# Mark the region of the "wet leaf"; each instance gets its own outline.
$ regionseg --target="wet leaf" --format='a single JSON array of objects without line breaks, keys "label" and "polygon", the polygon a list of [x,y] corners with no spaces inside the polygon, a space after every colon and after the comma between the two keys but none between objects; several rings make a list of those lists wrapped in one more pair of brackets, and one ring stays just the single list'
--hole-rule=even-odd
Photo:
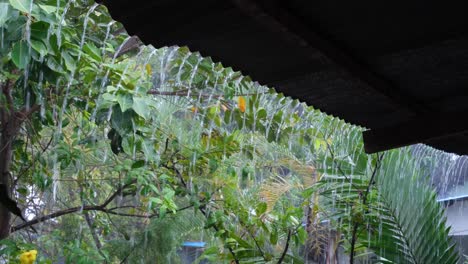
[{"label": "wet leaf", "polygon": [[32,0],[9,0],[10,4],[16,9],[23,12],[28,13],[29,13],[32,5]]},{"label": "wet leaf", "polygon": [[74,58],[67,52],[63,51],[62,54],[62,58],[65,63],[65,67],[66,66],[68,70],[72,72],[76,70],[76,62]]},{"label": "wet leaf", "polygon": [[142,117],[146,120],[149,119],[150,115],[150,109],[145,98],[138,97],[134,97],[133,100],[133,109],[138,115]]},{"label": "wet leaf", "polygon": [[116,97],[119,104],[122,112],[124,112],[129,109],[133,106],[133,102],[132,98],[130,94],[118,94]]},{"label": "wet leaf", "polygon": [[8,19],[9,19],[11,10],[10,9],[10,5],[8,3],[0,2],[0,27],[2,27]]},{"label": "wet leaf", "polygon": [[12,51],[11,55],[13,63],[20,69],[24,69],[27,65],[29,63],[30,57],[29,45],[23,40],[14,45]]},{"label": "wet leaf", "polygon": [[93,59],[97,61],[101,61],[102,60],[101,56],[100,51],[94,44],[89,42],[90,43],[86,43],[83,47],[83,51]]},{"label": "wet leaf", "polygon": [[47,66],[52,70],[58,73],[65,73],[65,71],[62,65],[53,57],[49,57],[47,61]]},{"label": "wet leaf", "polygon": [[56,55],[59,54],[59,49],[57,36],[55,34],[51,34],[53,35],[50,35],[48,45],[48,50],[52,55]]},{"label": "wet leaf", "polygon": [[31,36],[32,39],[40,40],[44,40],[45,41],[47,37],[50,24],[42,21],[37,21],[39,22],[32,23],[30,28]]},{"label": "wet leaf", "polygon": [[47,53],[47,48],[45,44],[41,41],[31,39],[30,44],[31,42],[31,47],[41,55],[41,56],[45,56]]},{"label": "wet leaf", "polygon": [[48,14],[50,14],[54,12],[56,12],[57,8],[56,6],[49,5],[45,5],[39,4],[37,5]]}]

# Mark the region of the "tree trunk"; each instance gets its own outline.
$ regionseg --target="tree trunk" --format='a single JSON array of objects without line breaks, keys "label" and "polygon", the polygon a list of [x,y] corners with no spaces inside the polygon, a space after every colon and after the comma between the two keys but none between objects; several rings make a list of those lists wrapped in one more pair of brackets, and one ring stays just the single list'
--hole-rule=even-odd
[{"label": "tree trunk", "polygon": [[[1,126],[0,149],[0,184],[4,184],[8,193],[4,197],[11,197],[11,179],[10,168],[12,157],[12,142],[16,133],[15,124],[16,123],[11,93],[12,82],[8,81],[2,85],[2,91],[5,101],[0,107]],[[9,210],[4,205],[0,203],[0,239],[8,238],[10,231],[10,227],[11,215]]]},{"label": "tree trunk", "polygon": [[[2,194],[2,199],[7,199],[11,197],[13,188],[12,183],[11,166],[13,155],[13,151],[12,147],[14,139],[18,135],[20,126],[23,120],[25,120],[33,110],[24,110],[16,111],[13,100],[12,93],[12,89],[15,83],[11,80],[8,80],[0,86],[3,97],[3,101],[0,105],[0,122],[1,120],[0,131],[1,135],[0,140],[0,184],[4,184],[6,187],[6,194]],[[0,240],[8,237],[10,233],[11,223],[11,215],[10,210],[0,203]]]},{"label": "tree trunk", "polygon": [[[12,157],[11,140],[12,138],[9,137],[4,129],[4,133],[2,133],[0,147],[0,183],[6,185],[8,192],[6,197],[11,197],[11,190],[10,167]],[[10,227],[11,215],[9,210],[4,206],[0,202],[0,239],[8,238],[10,231]]]}]

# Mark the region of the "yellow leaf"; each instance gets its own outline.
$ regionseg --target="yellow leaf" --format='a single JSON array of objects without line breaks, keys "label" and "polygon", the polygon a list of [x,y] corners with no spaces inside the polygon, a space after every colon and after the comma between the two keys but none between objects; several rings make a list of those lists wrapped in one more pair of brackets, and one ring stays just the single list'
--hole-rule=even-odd
[{"label": "yellow leaf", "polygon": [[245,112],[246,108],[246,104],[245,100],[241,95],[238,99],[238,104],[239,110],[243,113]]},{"label": "yellow leaf", "polygon": [[147,64],[145,65],[146,73],[151,76],[152,74],[152,69],[150,64]]}]

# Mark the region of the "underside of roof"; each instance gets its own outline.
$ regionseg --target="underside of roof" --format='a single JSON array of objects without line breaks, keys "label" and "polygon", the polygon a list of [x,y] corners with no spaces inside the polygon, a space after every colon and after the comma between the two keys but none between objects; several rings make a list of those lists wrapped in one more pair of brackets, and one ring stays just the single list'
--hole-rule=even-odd
[{"label": "underside of roof", "polygon": [[348,122],[368,128],[364,135],[366,151],[370,153],[416,143],[424,143],[443,150],[460,154],[468,154],[468,51],[468,1],[461,0],[445,1],[366,1],[255,0],[203,0],[199,1],[181,0],[139,1],[110,0],[104,1],[114,19],[121,22],[131,35],[136,35],[145,43],[158,47],[174,45],[187,46],[191,49],[244,73],[260,83],[274,88],[278,91],[307,103],[324,112],[342,118]]}]

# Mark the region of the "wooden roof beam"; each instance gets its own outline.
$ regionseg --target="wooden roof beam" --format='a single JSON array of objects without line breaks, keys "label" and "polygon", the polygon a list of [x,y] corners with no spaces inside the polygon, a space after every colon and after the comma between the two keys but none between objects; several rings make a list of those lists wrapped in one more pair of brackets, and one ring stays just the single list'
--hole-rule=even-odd
[{"label": "wooden roof beam", "polygon": [[394,126],[383,128],[370,130],[363,132],[364,145],[366,153],[374,153],[391,149],[410,145],[432,140],[468,133],[468,122],[463,121],[463,117],[468,116],[468,109],[464,110],[464,111],[440,114],[434,114],[422,116],[418,116],[406,122]]}]

